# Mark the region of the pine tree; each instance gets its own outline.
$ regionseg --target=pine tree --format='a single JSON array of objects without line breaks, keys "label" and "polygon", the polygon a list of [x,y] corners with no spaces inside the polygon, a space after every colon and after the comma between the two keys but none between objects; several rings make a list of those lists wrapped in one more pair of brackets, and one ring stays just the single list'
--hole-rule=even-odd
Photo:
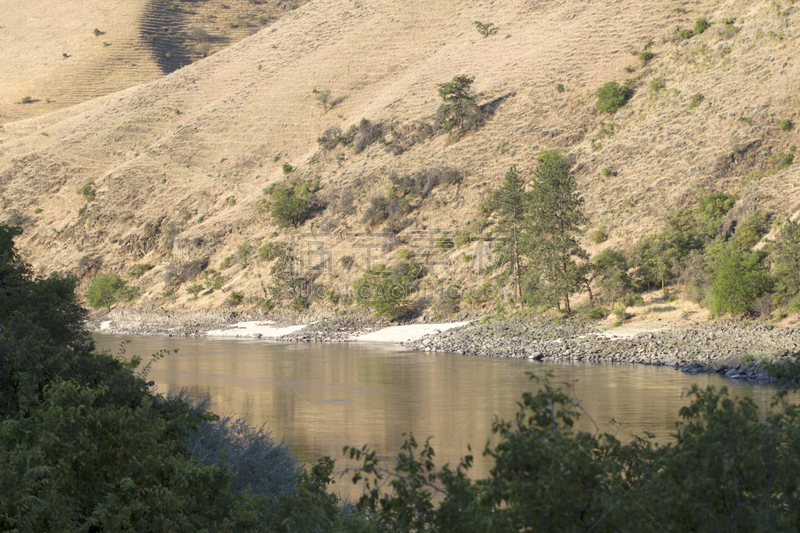
[{"label": "pine tree", "polygon": [[444,131],[450,133],[457,127],[460,135],[482,122],[482,113],[470,91],[470,87],[474,80],[472,76],[460,75],[455,77],[452,81],[439,84],[439,95],[445,103],[442,105],[440,122]]},{"label": "pine tree", "polygon": [[531,261],[538,266],[544,280],[559,299],[563,299],[566,312],[571,312],[569,295],[578,291],[581,284],[582,270],[575,260],[588,260],[588,255],[578,242],[577,237],[580,233],[580,226],[585,224],[586,218],[582,210],[583,200],[577,192],[577,186],[568,161],[556,151],[544,151],[537,157],[538,164],[531,184],[530,203],[526,234]]},{"label": "pine tree", "polygon": [[501,242],[504,249],[495,263],[496,266],[505,265],[508,273],[515,281],[518,302],[522,305],[522,281],[524,253],[522,245],[522,231],[529,200],[528,194],[525,190],[525,182],[518,174],[516,167],[512,166],[506,174],[503,184],[494,194],[491,200],[496,217],[495,232],[501,236]]}]

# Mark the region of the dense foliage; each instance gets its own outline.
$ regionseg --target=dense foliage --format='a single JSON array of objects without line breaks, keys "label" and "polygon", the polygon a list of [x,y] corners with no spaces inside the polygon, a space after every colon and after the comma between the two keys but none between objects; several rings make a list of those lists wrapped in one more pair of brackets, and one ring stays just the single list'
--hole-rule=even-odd
[{"label": "dense foliage", "polygon": [[498,247],[493,268],[503,267],[502,278],[511,276],[516,288],[518,301],[550,307],[563,303],[566,311],[570,312],[569,295],[580,291],[590,273],[578,263],[587,261],[588,255],[580,245],[577,239],[586,220],[582,210],[583,201],[578,192],[570,164],[558,151],[543,151],[537,158],[537,166],[531,178],[527,180],[520,176],[514,166],[507,172],[503,183],[481,207],[485,214],[494,218],[493,231],[498,234]]},{"label": "dense foliage", "polygon": [[435,468],[434,451],[427,441],[421,448],[412,436],[408,438],[397,459],[394,471],[387,469],[373,451],[366,448],[345,448],[346,453],[362,462],[352,477],[366,481],[367,491],[357,505],[370,521],[361,531],[429,532],[546,531],[795,531],[800,523],[800,438],[800,410],[778,399],[774,409],[763,415],[750,399],[732,400],[725,389],[691,389],[692,405],[683,408],[673,444],[656,445],[649,436],[622,443],[615,435],[578,431],[573,427],[584,411],[568,392],[545,383],[538,393],[524,393],[515,421],[496,421],[493,426],[496,444],[488,444],[483,453],[496,461],[487,479],[472,480],[467,476],[473,456],[465,456],[456,467]]},{"label": "dense foliage", "polygon": [[414,288],[414,284],[423,274],[422,266],[412,261],[402,261],[391,270],[384,264],[376,265],[367,270],[354,284],[355,300],[359,305],[373,309],[376,316],[393,319],[401,316],[409,311],[409,298]]},{"label": "dense foliage", "polygon": [[285,228],[291,226],[296,228],[312,216],[314,212],[319,206],[315,194],[319,189],[319,181],[311,182],[297,178],[288,183],[275,183],[264,189],[264,193],[271,200],[261,199],[256,206],[256,210],[260,213],[269,213],[275,220],[280,228]]},{"label": "dense foliage", "polygon": [[[434,448],[409,436],[391,469],[368,447],[344,449],[361,464],[351,474],[367,488],[357,504],[342,507],[336,497],[325,490],[333,480],[334,461],[326,457],[308,469],[300,469],[283,443],[276,443],[263,428],[251,428],[240,420],[220,419],[181,396],[155,396],[145,380],[149,365],[136,375],[139,358],[124,360],[98,351],[79,325],[85,316],[71,291],[43,294],[53,280],[34,278],[15,254],[12,239],[20,231],[0,226],[3,247],[0,263],[0,523],[2,531],[65,532],[118,531],[430,532],[583,531],[788,531],[800,528],[800,410],[778,394],[770,412],[760,412],[751,400],[734,400],[723,390],[692,388],[690,405],[682,409],[673,443],[659,446],[648,436],[623,443],[614,435],[575,430],[575,422],[586,413],[568,392],[545,381],[537,393],[524,393],[515,420],[493,423],[494,438],[483,450],[495,463],[486,479],[469,479],[472,455],[465,456],[456,467],[436,468]],[[421,274],[419,264],[405,263],[395,270],[375,267],[374,281],[404,280],[409,284]],[[792,380],[800,373],[797,355],[783,365],[773,364],[769,372]],[[624,269],[624,260],[612,252],[602,254],[597,268]],[[60,289],[74,280],[56,277]]]},{"label": "dense foliage", "polygon": [[145,380],[147,366],[138,376],[133,372],[140,362],[135,356],[127,361],[96,351],[90,337],[82,330],[86,312],[77,304],[72,277],[34,278],[15,253],[12,238],[20,233],[16,228],[0,227],[0,420],[0,530],[44,532],[133,531],[286,531],[290,522],[307,519],[295,513],[306,499],[316,503],[316,514],[339,511],[315,502],[330,502],[323,484],[312,474],[300,474],[285,445],[272,442],[264,432],[213,415],[181,398],[154,395]]}]

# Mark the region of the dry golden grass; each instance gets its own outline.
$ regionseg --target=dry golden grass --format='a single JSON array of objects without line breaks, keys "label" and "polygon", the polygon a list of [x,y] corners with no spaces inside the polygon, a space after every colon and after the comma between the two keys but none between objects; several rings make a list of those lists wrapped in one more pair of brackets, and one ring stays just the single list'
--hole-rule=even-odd
[{"label": "dry golden grass", "polygon": [[[575,158],[578,181],[594,228],[604,226],[611,238],[591,251],[613,244],[627,246],[660,228],[660,217],[710,191],[742,191],[741,212],[756,209],[792,215],[800,209],[798,170],[794,167],[744,183],[752,170],[770,171],[766,156],[797,143],[797,130],[779,131],[780,118],[798,119],[797,15],[791,6],[786,14],[767,1],[721,6],[713,2],[541,2],[518,0],[480,4],[450,0],[331,0],[310,2],[270,27],[212,56],[154,81],[50,114],[5,124],[0,131],[0,183],[3,205],[0,222],[12,219],[23,222],[22,252],[41,271],[71,270],[88,279],[99,271],[128,268],[139,261],[158,265],[140,280],[147,305],[218,307],[226,305],[219,292],[193,301],[179,288],[177,300],[162,301],[163,273],[169,264],[207,256],[214,269],[242,243],[291,238],[253,213],[264,185],[284,179],[280,166],[286,161],[296,167],[293,176],[320,176],[324,195],[361,179],[361,209],[371,195],[389,191],[388,176],[442,165],[461,169],[467,177],[462,185],[437,189],[414,215],[409,231],[464,229],[477,217],[475,206],[513,164],[528,172],[539,150],[557,147]],[[455,143],[442,134],[395,157],[376,144],[357,156],[349,150],[320,153],[315,139],[331,124],[345,128],[363,118],[401,124],[432,116],[439,106],[436,85],[462,73],[473,75],[480,103],[508,96],[485,126]],[[355,253],[363,263],[366,251],[353,249],[344,232],[365,230],[358,215],[339,219],[336,233],[322,237],[336,267],[317,280],[326,284],[351,283],[357,273],[339,268],[339,256]],[[613,116],[596,112],[593,92],[606,81],[640,77],[630,104]],[[255,262],[225,271],[226,284],[255,301],[263,297],[268,268]],[[444,283],[474,284],[479,278],[459,254],[474,254],[471,248],[452,252],[450,268],[436,267],[433,273]],[[682,46],[674,37],[673,27],[690,27],[703,15],[714,25]],[[326,114],[313,98],[312,89],[328,88],[341,102]],[[78,180],[95,182],[98,197],[81,212],[85,202],[76,192]],[[631,53],[651,41],[655,58],[644,68]],[[471,26],[475,20],[494,23],[497,33],[485,39]],[[740,31],[731,37],[721,36],[723,18],[735,17]],[[169,225],[179,229],[172,249],[162,248]],[[660,76],[665,88],[653,94],[649,83]],[[394,262],[403,244],[379,258]],[[704,94],[701,104],[689,111],[691,96]],[[86,41],[95,42],[91,28],[103,24],[90,22]],[[318,232],[310,221],[301,230]],[[602,169],[611,168],[617,175],[603,176]],[[53,71],[41,80],[60,78]]]}]

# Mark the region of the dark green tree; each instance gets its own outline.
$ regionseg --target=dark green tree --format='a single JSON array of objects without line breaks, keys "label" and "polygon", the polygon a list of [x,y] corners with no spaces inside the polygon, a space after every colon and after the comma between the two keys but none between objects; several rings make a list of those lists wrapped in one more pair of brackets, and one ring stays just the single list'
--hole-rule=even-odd
[{"label": "dark green tree", "polygon": [[536,266],[542,274],[543,279],[549,286],[558,299],[562,299],[567,313],[571,312],[569,295],[578,291],[582,281],[582,271],[577,262],[588,260],[588,255],[577,240],[587,219],[582,210],[583,200],[577,190],[577,185],[573,176],[570,163],[557,151],[546,151],[539,154],[537,167],[531,185],[529,214],[526,225],[526,235],[531,264]]},{"label": "dark green tree", "polygon": [[529,206],[529,196],[525,189],[525,180],[519,176],[516,167],[512,166],[505,175],[503,183],[494,193],[484,207],[494,212],[495,222],[493,232],[500,236],[499,243],[500,247],[495,266],[505,266],[507,274],[513,279],[516,286],[516,294],[520,307],[523,303],[522,286],[522,279],[525,267],[524,263],[525,257],[522,232],[524,227],[526,214]]},{"label": "dark green tree", "polygon": [[755,252],[733,240],[722,246],[715,259],[713,281],[711,288],[711,296],[709,308],[713,314],[718,315],[729,313],[736,315],[750,313],[754,302],[765,293],[770,291],[774,285],[774,281],[767,271],[763,261],[766,254],[760,251]]},{"label": "dark green tree", "polygon": [[773,267],[772,274],[776,281],[778,291],[790,299],[796,298],[800,291],[800,223],[793,221],[788,221],[782,227],[776,243],[772,249],[772,259]]},{"label": "dark green tree", "polygon": [[314,194],[319,186],[298,178],[291,180],[288,184],[282,183],[272,184],[264,190],[264,194],[269,196],[271,201],[262,198],[256,205],[256,210],[261,213],[269,212],[281,228],[292,226],[296,228],[312,216],[317,207],[317,203]]},{"label": "dark green tree", "polygon": [[118,301],[123,300],[129,300],[134,299],[138,291],[135,287],[129,287],[125,281],[118,275],[113,273],[104,273],[97,275],[90,283],[86,295],[86,300],[92,308],[98,309],[104,307],[109,307]]},{"label": "dark green tree", "polygon": [[46,278],[35,277],[30,268],[17,254],[13,239],[23,232],[19,227],[0,226],[0,322],[8,319],[13,315],[22,316],[48,332],[51,340],[56,343],[65,344],[78,339],[87,340],[88,336],[84,331],[84,324],[88,314],[79,303],[75,294],[77,280],[74,276],[56,274]]},{"label": "dark green tree", "polygon": [[411,292],[414,288],[414,284],[423,274],[422,265],[412,261],[402,261],[390,270],[385,264],[377,264],[366,271],[353,285],[356,303],[373,309],[376,316],[394,319],[408,312]]},{"label": "dark green tree", "polygon": [[453,80],[438,85],[439,96],[445,101],[440,111],[440,122],[444,132],[451,133],[457,128],[459,136],[482,122],[483,118],[482,112],[478,106],[470,90],[474,78],[466,75],[458,75]]}]

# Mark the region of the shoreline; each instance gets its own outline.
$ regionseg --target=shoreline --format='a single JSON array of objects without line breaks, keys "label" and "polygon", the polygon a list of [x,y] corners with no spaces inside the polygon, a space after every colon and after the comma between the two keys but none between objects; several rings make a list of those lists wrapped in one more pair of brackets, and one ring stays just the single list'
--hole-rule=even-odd
[{"label": "shoreline", "polygon": [[123,310],[93,317],[86,325],[94,333],[155,336],[182,336],[224,338],[252,338],[280,342],[365,342],[394,344],[417,351],[447,353],[483,357],[518,358],[552,361],[575,361],[625,363],[673,367],[687,373],[721,373],[730,378],[768,383],[776,381],[763,368],[765,362],[778,362],[793,353],[800,352],[800,328],[787,328],[764,324],[747,325],[734,322],[723,322],[670,327],[659,324],[653,327],[600,328],[594,323],[575,320],[556,320],[512,318],[467,318],[451,322],[393,325],[365,314],[308,317],[282,316],[268,318],[245,312],[199,312],[183,314],[143,312]]}]

